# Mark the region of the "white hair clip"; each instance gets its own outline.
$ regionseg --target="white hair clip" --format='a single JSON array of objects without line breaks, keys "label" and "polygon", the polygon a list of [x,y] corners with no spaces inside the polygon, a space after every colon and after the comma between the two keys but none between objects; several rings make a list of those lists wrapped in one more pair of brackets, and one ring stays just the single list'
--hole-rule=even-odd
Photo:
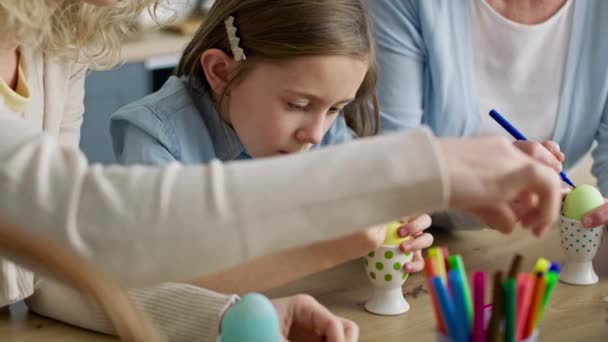
[{"label": "white hair clip", "polygon": [[243,49],[239,45],[240,40],[236,34],[237,30],[234,24],[234,17],[230,16],[224,21],[230,46],[233,56],[236,61],[245,60],[246,58]]}]

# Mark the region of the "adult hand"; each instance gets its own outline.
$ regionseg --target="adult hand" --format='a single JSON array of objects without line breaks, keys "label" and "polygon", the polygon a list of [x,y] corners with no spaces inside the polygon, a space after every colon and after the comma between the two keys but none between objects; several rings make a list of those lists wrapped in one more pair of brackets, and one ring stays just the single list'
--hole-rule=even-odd
[{"label": "adult hand", "polygon": [[[530,228],[536,236],[541,236],[558,217],[560,204],[560,179],[555,170],[526,154],[504,137],[475,137],[462,139],[442,139],[440,145],[446,159],[450,182],[450,207],[467,211],[477,216],[497,230],[504,232],[511,232],[518,222]],[[512,205],[516,200],[520,208],[517,214]]]},{"label": "adult hand", "polygon": [[563,167],[562,164],[565,159],[565,155],[561,150],[559,145],[553,141],[546,141],[541,143],[534,141],[515,141],[513,144],[523,152],[535,159],[552,168],[558,172],[561,172]]}]

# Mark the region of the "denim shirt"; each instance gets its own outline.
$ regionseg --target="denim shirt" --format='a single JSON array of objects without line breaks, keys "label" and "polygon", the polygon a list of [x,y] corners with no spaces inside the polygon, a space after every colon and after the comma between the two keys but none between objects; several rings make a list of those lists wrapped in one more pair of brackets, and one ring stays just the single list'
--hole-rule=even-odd
[{"label": "denim shirt", "polygon": [[[383,0],[368,2],[368,9],[373,20],[378,49],[379,77],[378,90],[381,112],[381,126],[384,132],[413,128],[428,124],[436,135],[458,137],[479,134],[481,123],[477,86],[474,77],[469,1],[463,0]],[[605,23],[608,12],[608,1],[573,1],[573,20],[566,62],[564,66],[556,125],[551,139],[559,143],[566,156],[565,169],[573,166],[595,145],[593,170],[604,196],[608,195],[608,79],[605,70],[605,65],[608,58],[608,27]]]},{"label": "denim shirt", "polygon": [[[214,159],[225,161],[245,159],[251,159],[234,130],[221,119],[208,95],[198,95],[189,89],[186,78],[178,78],[172,75],[158,91],[120,109],[112,115],[110,126],[114,152],[119,163],[128,164],[162,165],[174,161],[189,164],[206,163]],[[353,137],[353,133],[346,125],[344,118],[340,116],[324,137],[321,145],[332,145],[350,141]],[[319,144],[312,147],[318,148]]]}]

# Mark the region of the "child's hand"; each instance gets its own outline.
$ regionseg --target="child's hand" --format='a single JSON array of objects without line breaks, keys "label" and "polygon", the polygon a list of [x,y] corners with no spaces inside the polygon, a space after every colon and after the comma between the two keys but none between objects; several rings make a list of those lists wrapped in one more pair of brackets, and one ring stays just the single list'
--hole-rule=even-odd
[{"label": "child's hand", "polygon": [[430,227],[432,222],[431,217],[426,214],[425,214],[414,217],[407,217],[402,220],[406,223],[397,230],[399,236],[402,237],[410,236],[414,239],[401,243],[400,248],[404,253],[412,252],[414,253],[412,261],[404,265],[404,269],[406,272],[413,273],[418,272],[424,269],[424,261],[421,252],[422,248],[427,248],[431,246],[433,242],[433,236],[429,233],[425,233],[424,230]]},{"label": "child's hand", "polygon": [[302,341],[352,342],[358,341],[359,331],[358,326],[352,321],[335,315],[309,295],[300,295],[293,296],[275,299],[272,301],[281,323],[281,330],[283,337],[283,341],[297,342]]},{"label": "child's hand", "polygon": [[[608,203],[605,203],[603,205],[593,210],[589,213],[585,215],[582,222],[584,227],[589,228],[596,227],[600,225],[604,225],[608,224]],[[605,202],[607,202],[608,200],[605,199]]]}]

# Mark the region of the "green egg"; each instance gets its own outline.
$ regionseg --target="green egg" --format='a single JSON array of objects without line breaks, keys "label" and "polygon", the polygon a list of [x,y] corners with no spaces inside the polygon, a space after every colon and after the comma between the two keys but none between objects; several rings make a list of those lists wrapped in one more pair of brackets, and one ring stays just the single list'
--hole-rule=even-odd
[{"label": "green egg", "polygon": [[604,199],[600,192],[595,187],[588,185],[579,185],[568,193],[563,205],[563,215],[571,219],[578,220],[582,220],[586,213],[600,206],[604,203]]}]

